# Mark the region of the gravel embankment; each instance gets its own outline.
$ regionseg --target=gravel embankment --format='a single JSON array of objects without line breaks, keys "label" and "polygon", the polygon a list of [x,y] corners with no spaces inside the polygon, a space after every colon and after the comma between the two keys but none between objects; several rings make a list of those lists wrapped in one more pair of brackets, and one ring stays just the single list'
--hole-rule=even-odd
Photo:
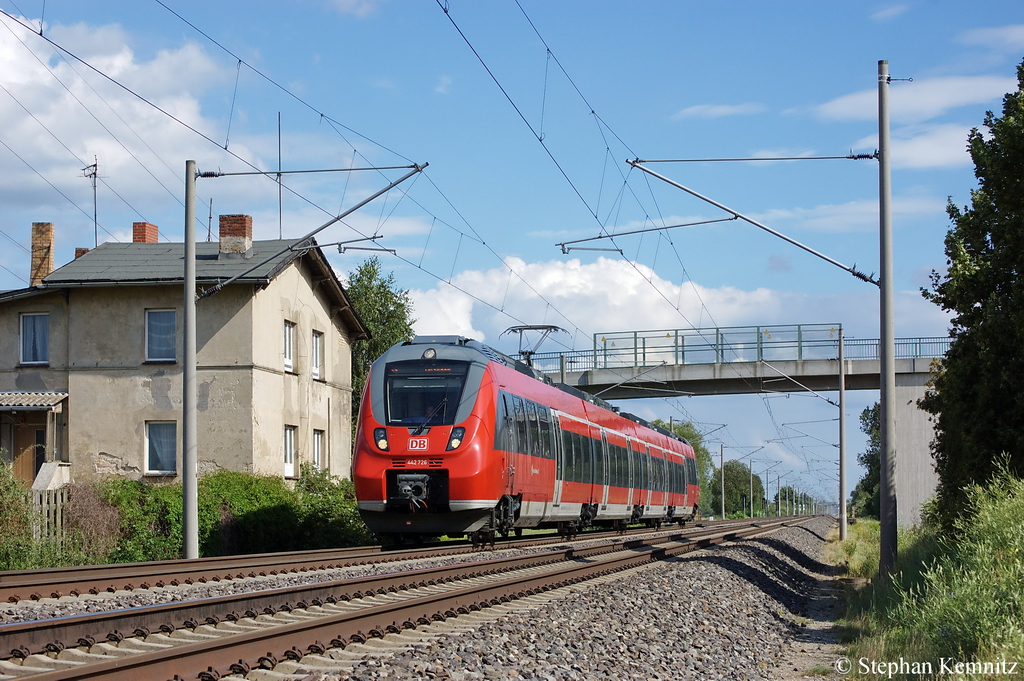
[{"label": "gravel embankment", "polygon": [[454,681],[503,678],[556,680],[623,679],[663,680],[692,679],[774,679],[803,614],[804,596],[831,569],[816,560],[832,520],[820,517],[801,527],[787,528],[767,536],[670,560],[619,580],[576,592],[531,611],[506,616],[470,632],[440,637],[414,650],[362,662],[348,675],[328,675],[321,678],[362,680],[442,678]]}]

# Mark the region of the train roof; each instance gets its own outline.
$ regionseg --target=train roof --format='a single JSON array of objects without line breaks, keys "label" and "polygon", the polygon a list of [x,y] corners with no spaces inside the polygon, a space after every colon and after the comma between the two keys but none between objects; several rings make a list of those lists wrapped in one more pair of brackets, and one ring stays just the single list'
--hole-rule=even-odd
[{"label": "train roof", "polygon": [[626,419],[676,440],[690,444],[686,439],[662,427],[649,422],[636,415],[622,411],[617,407],[596,396],[564,383],[556,383],[546,374],[518,360],[476,340],[456,335],[417,335],[412,340],[401,343],[402,346],[435,344],[467,347],[480,353],[492,360],[585,401],[613,412]]}]

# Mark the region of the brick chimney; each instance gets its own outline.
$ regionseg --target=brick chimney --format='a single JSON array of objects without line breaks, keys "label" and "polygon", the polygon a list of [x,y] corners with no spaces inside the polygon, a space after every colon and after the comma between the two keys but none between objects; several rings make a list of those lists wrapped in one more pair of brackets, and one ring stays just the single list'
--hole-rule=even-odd
[{"label": "brick chimney", "polygon": [[133,243],[158,243],[158,239],[159,235],[157,226],[147,222],[133,222]]},{"label": "brick chimney", "polygon": [[54,229],[53,222],[32,222],[31,260],[30,275],[30,286],[40,286],[44,277],[53,272]]},{"label": "brick chimney", "polygon": [[219,215],[219,254],[236,254],[243,257],[251,250],[252,242],[252,216],[236,214],[238,215]]},{"label": "brick chimney", "polygon": [[75,259],[77,259],[88,253],[91,249],[87,247],[76,247],[75,252]]}]

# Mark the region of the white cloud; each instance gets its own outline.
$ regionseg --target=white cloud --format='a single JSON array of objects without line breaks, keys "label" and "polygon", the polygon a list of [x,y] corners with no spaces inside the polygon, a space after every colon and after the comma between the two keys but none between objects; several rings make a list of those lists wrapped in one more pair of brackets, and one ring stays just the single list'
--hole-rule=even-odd
[{"label": "white cloud", "polygon": [[715,105],[707,104],[690,106],[679,111],[671,116],[672,120],[679,120],[687,118],[699,118],[708,119],[732,116],[757,114],[765,110],[764,105],[757,103],[747,103],[736,105]]},{"label": "white cloud", "polygon": [[1009,54],[1020,52],[1024,47],[1024,24],[1018,24],[992,28],[974,29],[966,32],[957,37],[957,41],[962,44],[969,45],[977,45],[986,47],[998,53]]},{"label": "white cloud", "polygon": [[885,7],[875,12],[870,15],[871,20],[878,22],[882,22],[889,21],[905,14],[911,8],[906,4],[898,4]]},{"label": "white cloud", "polygon": [[[806,208],[773,209],[751,216],[772,228],[783,226],[787,228],[829,233],[858,232],[878,232],[878,205],[876,199],[852,201],[842,204],[827,204]],[[893,199],[892,210],[895,218],[907,220],[929,215],[944,216],[945,200],[923,196],[898,196]]]},{"label": "white cloud", "polygon": [[[951,124],[939,125],[913,126],[892,130],[890,138],[890,157],[894,168],[945,168],[970,165],[972,161],[967,151],[967,139],[971,126]],[[855,148],[877,148],[877,136],[870,136],[857,141]]]},{"label": "white cloud", "polygon": [[[892,121],[902,123],[917,123],[939,116],[952,109],[966,105],[987,104],[1001,99],[1003,95],[1017,89],[1016,78],[990,76],[953,76],[918,80],[911,83],[900,83],[890,86],[889,94],[890,116]],[[878,96],[876,88],[845,95],[820,105],[815,109],[816,115],[828,120],[876,120],[878,113]]]},{"label": "white cloud", "polygon": [[[591,346],[591,334],[612,331],[805,323],[842,323],[851,334],[862,338],[878,337],[878,291],[869,285],[856,292],[814,295],[764,289],[744,290],[730,286],[711,288],[689,283],[678,285],[663,279],[645,267],[633,268],[627,261],[601,258],[589,265],[576,260],[527,263],[514,257],[505,261],[519,275],[510,277],[508,269],[466,270],[452,277],[452,287],[443,282],[431,289],[409,291],[415,305],[416,332],[426,334],[462,334],[497,345],[503,350],[515,352],[516,346],[498,342],[502,330],[520,323],[559,325],[569,330],[573,337],[553,336],[541,351],[557,350],[565,344],[581,350]],[[899,291],[896,298],[897,335],[909,336],[944,335],[947,324],[944,314],[914,291]],[[475,300],[462,291],[470,292],[485,303]]]},{"label": "white cloud", "polygon": [[364,18],[374,13],[385,0],[328,0],[328,5],[337,11],[342,14],[349,14]]},{"label": "white cloud", "polygon": [[443,75],[438,78],[438,81],[433,91],[438,94],[442,94],[446,95],[450,93],[453,82],[453,79],[449,76]]}]

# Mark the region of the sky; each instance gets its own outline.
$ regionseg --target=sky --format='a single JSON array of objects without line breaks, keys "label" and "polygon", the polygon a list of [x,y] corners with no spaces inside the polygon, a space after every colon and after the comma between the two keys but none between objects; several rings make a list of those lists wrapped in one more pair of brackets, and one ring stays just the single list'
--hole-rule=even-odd
[{"label": "sky", "polygon": [[[341,278],[374,255],[414,301],[417,333],[466,335],[515,353],[520,339],[502,331],[520,324],[554,324],[567,330],[546,340],[540,351],[589,348],[604,331],[842,323],[848,338],[878,338],[878,289],[832,265],[722,210],[628,164],[626,160],[804,158],[796,161],[702,161],[647,163],[644,167],[866,274],[878,272],[878,161],[805,158],[872,154],[877,148],[877,61],[889,64],[896,337],[945,336],[948,317],[919,293],[945,265],[946,202],[967,206],[975,181],[966,135],[1016,87],[1015,69],[1024,55],[1024,11],[1019,2],[976,1],[710,3],[505,0],[301,0],[232,2],[0,0],[0,291],[27,286],[31,222],[55,223],[57,265],[71,261],[75,247],[130,240],[135,220],[159,225],[162,240],[183,240],[185,160],[207,172],[346,171],[284,175],[280,190],[274,175],[228,175],[198,180],[197,234],[204,240],[220,214],[252,214],[256,239],[302,237],[425,163],[426,169],[316,235]],[[647,418],[693,420],[712,448],[733,459],[754,452],[755,472],[773,465],[806,491],[834,498],[838,410],[817,396],[763,396],[624,401],[619,406]],[[878,394],[860,390],[847,396],[849,486],[861,476],[854,457],[865,446],[857,416]],[[578,240],[674,225],[690,225],[571,244]],[[337,244],[395,250],[338,252]],[[88,166],[98,167],[95,190]]]}]

